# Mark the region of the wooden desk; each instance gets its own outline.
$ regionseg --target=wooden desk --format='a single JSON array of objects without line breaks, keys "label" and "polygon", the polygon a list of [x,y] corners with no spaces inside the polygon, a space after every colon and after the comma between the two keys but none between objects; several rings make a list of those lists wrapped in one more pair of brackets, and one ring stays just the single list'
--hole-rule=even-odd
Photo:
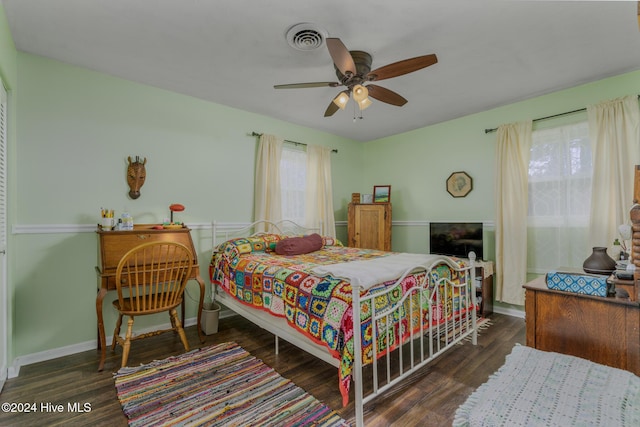
[{"label": "wooden desk", "polygon": [[[203,306],[205,290],[205,284],[200,275],[195,248],[191,237],[189,228],[153,230],[154,224],[140,224],[134,226],[134,230],[118,231],[97,231],[99,236],[98,243],[98,264],[96,268],[98,280],[98,292],[96,300],[96,306],[98,334],[98,347],[101,351],[101,355],[98,370],[103,371],[106,354],[106,338],[102,310],[104,298],[109,290],[116,290],[115,277],[117,266],[122,256],[131,249],[145,242],[162,241],[170,241],[182,243],[191,249],[193,254],[194,264],[190,278],[196,280],[200,287],[200,294],[197,318],[197,328],[201,342],[205,342],[201,327],[201,314]],[[182,310],[183,324],[184,322],[184,298],[183,301]]]},{"label": "wooden desk", "polygon": [[630,301],[626,298],[592,296],[549,289],[546,284],[545,277],[542,276],[524,285],[526,292],[525,303],[526,337],[526,345],[538,349],[572,355],[610,366],[627,370],[640,376],[640,306],[637,301]]}]

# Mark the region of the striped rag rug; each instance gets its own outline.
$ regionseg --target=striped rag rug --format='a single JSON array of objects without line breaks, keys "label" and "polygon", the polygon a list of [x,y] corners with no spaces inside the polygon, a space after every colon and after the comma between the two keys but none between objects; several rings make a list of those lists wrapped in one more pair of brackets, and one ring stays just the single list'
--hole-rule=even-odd
[{"label": "striped rag rug", "polygon": [[137,367],[122,368],[114,375],[117,394],[130,426],[299,426],[348,426],[349,424],[334,411],[254,357],[235,343],[229,342],[202,348]]}]

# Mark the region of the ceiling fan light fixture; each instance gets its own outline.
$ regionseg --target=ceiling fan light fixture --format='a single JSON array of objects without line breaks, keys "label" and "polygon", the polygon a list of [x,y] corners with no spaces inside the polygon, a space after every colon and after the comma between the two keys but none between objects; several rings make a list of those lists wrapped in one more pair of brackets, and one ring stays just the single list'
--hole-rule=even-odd
[{"label": "ceiling fan light fixture", "polygon": [[[344,110],[352,93],[360,111],[364,110],[372,104],[372,100],[368,98],[369,92],[376,101],[400,107],[406,104],[407,100],[396,92],[377,85],[375,82],[408,74],[436,64],[438,60],[436,54],[423,55],[399,61],[371,70],[372,57],[369,53],[362,51],[350,51],[339,38],[330,37],[323,40],[330,54],[338,82],[317,82],[274,85],[275,89],[305,88],[320,87],[335,87],[342,86],[348,88],[330,101],[324,113],[324,117],[330,117],[340,109]],[[305,47],[314,44],[307,36],[315,32],[321,35],[319,31],[309,31],[308,24],[299,24],[289,29],[287,39],[296,40]],[[355,117],[355,104],[353,108]]]},{"label": "ceiling fan light fixture", "polygon": [[368,89],[364,86],[358,84],[353,87],[353,99],[359,103],[368,97]]},{"label": "ceiling fan light fixture", "polygon": [[349,95],[348,91],[342,91],[335,97],[333,101],[340,109],[344,110],[349,100]]},{"label": "ceiling fan light fixture", "polygon": [[369,107],[372,103],[372,102],[368,97],[358,102],[358,107],[359,105],[360,110],[364,110]]}]

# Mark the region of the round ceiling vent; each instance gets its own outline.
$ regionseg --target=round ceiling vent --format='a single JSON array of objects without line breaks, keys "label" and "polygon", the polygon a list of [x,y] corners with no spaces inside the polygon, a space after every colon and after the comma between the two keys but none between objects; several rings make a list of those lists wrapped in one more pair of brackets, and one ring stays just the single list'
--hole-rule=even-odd
[{"label": "round ceiling vent", "polygon": [[289,45],[295,49],[308,51],[317,49],[323,46],[328,33],[323,29],[311,23],[302,23],[293,26],[286,32],[286,38]]}]

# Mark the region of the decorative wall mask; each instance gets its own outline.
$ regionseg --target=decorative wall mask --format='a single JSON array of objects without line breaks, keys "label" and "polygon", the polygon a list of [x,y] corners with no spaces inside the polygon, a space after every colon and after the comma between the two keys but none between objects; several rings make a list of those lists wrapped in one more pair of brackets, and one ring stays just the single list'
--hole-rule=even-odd
[{"label": "decorative wall mask", "polygon": [[131,157],[128,157],[127,180],[128,185],[130,189],[129,193],[130,199],[135,199],[139,198],[140,194],[140,190],[144,183],[146,178],[146,171],[145,167],[146,161],[146,156],[142,162],[139,156],[136,156],[135,162],[132,161]]}]

